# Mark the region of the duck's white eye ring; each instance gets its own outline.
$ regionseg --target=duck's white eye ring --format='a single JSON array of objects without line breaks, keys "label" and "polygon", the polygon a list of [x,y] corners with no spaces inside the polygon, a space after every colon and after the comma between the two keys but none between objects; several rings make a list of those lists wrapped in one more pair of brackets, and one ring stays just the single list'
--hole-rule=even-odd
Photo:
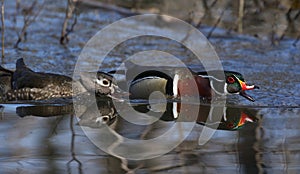
[{"label": "duck's white eye ring", "polygon": [[110,117],[108,116],[100,116],[102,117],[98,117],[96,120],[96,123],[105,124],[109,121]]},{"label": "duck's white eye ring", "polygon": [[100,78],[102,79],[97,79],[96,82],[98,84],[101,86],[105,87],[109,87],[111,85],[109,80],[105,78]]}]

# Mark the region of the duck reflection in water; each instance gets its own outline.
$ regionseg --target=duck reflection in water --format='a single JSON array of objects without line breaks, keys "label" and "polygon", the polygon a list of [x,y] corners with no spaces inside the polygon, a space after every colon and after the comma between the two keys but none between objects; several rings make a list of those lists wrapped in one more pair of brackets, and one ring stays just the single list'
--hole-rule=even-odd
[{"label": "duck reflection in water", "polygon": [[[84,126],[92,128],[98,128],[105,124],[110,125],[114,123],[116,121],[118,114],[114,106],[112,99],[109,97],[104,97],[102,98],[98,98],[96,103],[97,107],[98,108],[98,113],[95,113],[95,111],[97,112],[94,108],[88,108],[79,116],[77,117],[80,119],[79,122],[80,126]],[[94,105],[89,106],[92,107],[94,107]]]},{"label": "duck reflection in water", "polygon": [[[146,113],[149,117],[153,117],[165,122],[169,122],[176,121],[180,118],[180,122],[181,121],[197,121],[195,123],[210,127],[214,125],[218,124],[218,129],[223,130],[237,130],[243,127],[248,123],[254,123],[258,120],[255,116],[257,114],[257,110],[252,109],[233,107],[213,107],[209,105],[202,105],[198,106],[194,105],[190,105],[180,106],[184,104],[176,102],[170,102],[163,104],[136,104],[132,105],[133,109],[139,113]],[[82,126],[86,126],[92,128],[98,128],[105,124],[111,125],[118,119],[119,115],[117,111],[111,98],[109,96],[104,98],[98,98],[96,104],[98,108],[98,114],[91,108],[96,106],[91,104],[89,107],[83,107],[79,113],[78,111],[79,124]],[[20,117],[28,116],[32,116],[47,117],[69,115],[74,113],[73,106],[72,104],[66,105],[42,104],[44,105],[37,105],[21,106],[17,107],[16,112]],[[186,116],[180,114],[180,108],[187,108],[194,109],[190,107],[196,107],[196,109],[199,109],[198,116],[195,120],[188,118],[181,118]],[[218,111],[222,110],[223,113],[221,121],[214,118],[214,112]],[[173,107],[179,107],[175,109]]]},{"label": "duck reflection in water", "polygon": [[[146,104],[138,105],[134,106],[134,109],[139,112],[146,113],[150,116],[154,116],[155,117],[160,116],[160,120],[167,121],[175,121],[180,119],[180,121],[194,121],[199,124],[210,127],[214,127],[214,125],[218,125],[217,129],[224,130],[238,130],[244,126],[248,123],[254,123],[258,120],[256,117],[257,111],[253,109],[234,107],[232,106],[228,107],[214,106],[208,105],[203,105],[185,104],[177,102],[169,102],[165,104],[160,104],[154,105]],[[187,118],[190,116],[182,115],[180,109],[183,108],[187,109],[194,110],[199,109],[198,116],[195,120],[192,118]],[[221,117],[215,117],[215,114],[219,114],[221,112],[222,114],[221,120],[217,120]],[[160,110],[156,108],[165,108]],[[187,117],[186,119],[179,117]]]},{"label": "duck reflection in water", "polygon": [[[79,125],[94,128],[99,128],[104,125],[111,125],[115,121],[117,117],[117,113],[115,108],[114,108],[112,99],[109,97],[97,97],[96,103],[90,104],[87,108],[86,105],[76,106],[81,107],[79,112],[77,109],[77,116],[79,119]],[[74,113],[73,104],[64,104],[66,105],[60,104],[61,105],[55,104],[47,104],[43,104],[35,105],[21,105],[16,108],[16,112],[20,117],[31,116],[43,117],[64,116],[73,115]],[[95,104],[98,110],[94,110]]]}]

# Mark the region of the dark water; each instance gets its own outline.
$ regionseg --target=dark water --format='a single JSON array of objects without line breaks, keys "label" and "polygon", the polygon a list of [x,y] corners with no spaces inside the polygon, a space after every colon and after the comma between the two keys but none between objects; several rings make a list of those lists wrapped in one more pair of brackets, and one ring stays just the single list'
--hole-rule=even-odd
[{"label": "dark water", "polygon": [[[73,113],[73,106],[62,102],[44,103],[35,103],[1,104],[0,137],[0,173],[135,173],[255,173],[298,173],[300,169],[300,92],[300,67],[300,45],[293,46],[294,39],[285,39],[275,46],[271,46],[271,42],[244,35],[232,34],[228,35],[226,31],[217,28],[210,39],[217,52],[225,69],[241,72],[247,81],[259,85],[261,89],[249,92],[256,100],[253,104],[239,96],[229,96],[227,107],[225,111],[227,119],[221,121],[219,128],[205,145],[198,145],[199,137],[205,125],[210,126],[219,121],[212,119],[204,123],[212,110],[210,106],[200,106],[201,111],[197,118],[198,124],[195,124],[192,131],[180,145],[167,154],[152,159],[135,161],[111,156],[96,147],[83,131]],[[70,43],[66,46],[60,46],[59,40],[64,14],[64,8],[66,4],[59,1],[46,1],[44,8],[36,21],[28,29],[27,40],[19,45],[20,49],[14,49],[13,45],[17,39],[15,26],[19,32],[23,20],[21,15],[17,15],[17,23],[12,22],[15,11],[14,3],[6,1],[6,57],[1,65],[14,70],[16,58],[24,57],[29,67],[36,71],[51,72],[72,75],[77,58],[83,46],[96,32],[111,23],[125,17],[115,12],[82,6],[75,30],[70,36]],[[111,70],[120,65],[125,58],[141,50],[157,49],[171,53],[177,56],[183,61],[195,68],[202,67],[197,65],[189,52],[176,43],[157,38],[150,38],[145,37],[128,41],[120,45],[108,55],[107,61],[102,64],[105,70]],[[166,109],[158,112],[165,116],[150,127],[130,124],[120,117],[112,121],[115,130],[126,137],[134,139],[154,137],[176,122],[173,113]],[[81,125],[97,130],[99,126],[85,108],[81,120]],[[98,111],[104,115],[114,115],[116,111],[109,102],[102,102]],[[149,146],[145,151],[145,156],[158,152],[159,148]],[[237,127],[242,118],[247,116],[253,120]],[[200,29],[205,35],[210,31],[211,27],[204,27]],[[125,102],[119,106],[126,112],[129,104]],[[139,105],[134,109],[141,111],[148,107],[144,105]],[[151,62],[160,61],[153,58]],[[134,152],[139,149],[129,149]]]}]

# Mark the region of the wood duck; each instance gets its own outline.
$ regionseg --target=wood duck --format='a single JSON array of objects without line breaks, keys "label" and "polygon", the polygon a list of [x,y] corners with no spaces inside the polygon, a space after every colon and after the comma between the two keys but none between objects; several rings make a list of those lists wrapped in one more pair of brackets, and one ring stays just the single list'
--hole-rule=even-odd
[{"label": "wood duck", "polygon": [[[6,84],[1,86],[1,91],[6,100],[10,101],[15,100],[44,100],[46,99],[71,97],[77,93],[73,91],[72,86],[73,82],[72,78],[64,75],[49,73],[35,72],[26,66],[24,62],[23,58],[17,60],[16,65],[16,71],[11,74],[9,70],[4,69],[0,70],[3,75],[0,74],[0,84],[2,83]],[[114,82],[112,76],[103,72],[97,72],[96,77],[82,77],[79,82],[75,82],[76,88],[81,88],[76,91],[84,92],[94,90],[97,95],[109,95],[115,92],[115,90],[117,87]],[[10,75],[10,79],[6,76]]]},{"label": "wood duck", "polygon": [[[175,98],[180,98],[180,96],[192,96],[196,94],[195,90],[197,90],[200,96],[210,100],[212,96],[217,95],[238,94],[253,102],[255,101],[252,97],[248,95],[245,91],[249,90],[258,89],[259,87],[255,85],[248,85],[245,81],[243,77],[240,73],[231,71],[225,71],[221,73],[225,75],[225,81],[212,76],[209,76],[207,72],[193,72],[192,70],[188,70],[191,75],[189,76],[183,75],[182,76],[182,72],[173,74],[173,77],[161,71],[153,70],[148,70],[141,73],[134,78],[129,85],[129,91],[131,99],[148,99],[153,92],[158,91],[168,96]],[[192,88],[193,83],[197,85],[196,89]],[[218,71],[214,71],[214,74]],[[188,72],[184,72],[185,75]]]},{"label": "wood duck", "polygon": [[1,65],[0,67],[0,101],[1,101],[5,100],[6,96],[5,96],[8,91],[12,89],[11,80],[13,75],[13,71],[8,70],[4,68]]}]

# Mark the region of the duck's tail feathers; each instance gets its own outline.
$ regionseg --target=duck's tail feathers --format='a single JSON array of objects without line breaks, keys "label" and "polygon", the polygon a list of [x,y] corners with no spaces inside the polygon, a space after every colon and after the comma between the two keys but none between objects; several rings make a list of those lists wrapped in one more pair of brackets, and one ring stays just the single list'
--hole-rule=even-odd
[{"label": "duck's tail feathers", "polygon": [[24,60],[25,59],[21,58],[17,60],[16,65],[16,69],[23,68],[27,68],[27,67],[24,62]]}]

